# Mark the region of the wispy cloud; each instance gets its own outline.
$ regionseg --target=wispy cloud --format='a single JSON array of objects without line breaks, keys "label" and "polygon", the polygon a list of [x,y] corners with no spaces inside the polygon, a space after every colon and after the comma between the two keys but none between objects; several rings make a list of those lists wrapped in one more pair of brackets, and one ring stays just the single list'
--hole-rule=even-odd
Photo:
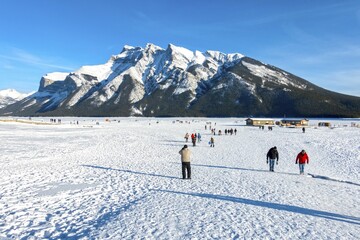
[{"label": "wispy cloud", "polygon": [[53,61],[51,60],[45,59],[18,48],[13,48],[11,52],[12,53],[4,54],[0,54],[0,59],[4,59],[5,60],[18,62],[30,65],[39,67],[54,68],[56,69],[70,71],[74,69],[74,67],[61,65],[53,63]]},{"label": "wispy cloud", "polygon": [[14,69],[15,67],[13,65],[5,63],[6,64],[3,64],[1,65],[3,69]]},{"label": "wispy cloud", "polygon": [[351,46],[344,45],[340,47],[336,49],[337,48],[331,48],[318,49],[318,52],[314,52],[313,54],[304,56],[298,58],[298,62],[304,64],[310,65],[311,64],[330,64],[334,63],[343,65],[350,64],[354,64],[360,60],[360,46],[355,46],[353,45]]},{"label": "wispy cloud", "polygon": [[135,11],[135,15],[137,18],[146,22],[152,22],[152,19],[149,18],[148,15],[147,15],[143,12],[139,11]]},{"label": "wispy cloud", "polygon": [[138,22],[140,24],[139,27],[143,26],[150,27],[156,27],[162,24],[160,23],[162,22],[157,21],[149,16],[150,15],[143,13],[145,12],[139,11],[135,11],[134,14],[135,19],[136,17],[136,22]]},{"label": "wispy cloud", "polygon": [[348,45],[338,51],[333,51],[333,53],[332,54],[336,56],[353,57],[360,57],[360,45]]},{"label": "wispy cloud", "polygon": [[360,97],[360,92],[358,88],[357,87],[359,83],[360,79],[360,70],[358,69],[349,69],[345,70],[337,70],[326,73],[319,74],[314,76],[318,81],[322,83],[322,86],[330,90],[347,94]]},{"label": "wispy cloud", "polygon": [[238,22],[238,25],[247,26],[254,26],[273,23],[277,21],[284,21],[284,20],[288,21],[294,19],[300,18],[304,18],[304,16],[316,16],[321,17],[328,16],[341,15],[345,13],[354,12],[354,8],[351,4],[347,3],[334,3],[336,4],[323,5],[306,9],[290,11],[284,11],[283,13],[279,14],[260,17],[248,19],[244,21]]}]

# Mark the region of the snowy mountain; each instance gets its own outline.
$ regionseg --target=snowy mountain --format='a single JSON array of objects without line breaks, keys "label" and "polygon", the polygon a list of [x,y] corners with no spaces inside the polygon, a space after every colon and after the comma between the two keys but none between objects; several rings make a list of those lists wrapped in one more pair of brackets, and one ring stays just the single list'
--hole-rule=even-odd
[{"label": "snowy mountain", "polygon": [[0,90],[0,108],[3,108],[18,101],[23,99],[24,98],[30,94],[26,94],[20,93],[13,89],[7,89],[5,90]]},{"label": "snowy mountain", "polygon": [[51,73],[42,77],[38,92],[2,110],[0,114],[15,115],[41,115],[54,116],[58,115],[77,116],[232,116],[336,116],[356,117],[360,116],[360,98],[340,94],[328,91],[283,70],[237,53],[233,54],[226,54],[216,51],[194,52],[187,49],[169,44],[166,50],[152,44],[147,44],[145,48],[125,46],[120,54],[112,56],[105,64],[90,66],[84,66],[72,73]]}]

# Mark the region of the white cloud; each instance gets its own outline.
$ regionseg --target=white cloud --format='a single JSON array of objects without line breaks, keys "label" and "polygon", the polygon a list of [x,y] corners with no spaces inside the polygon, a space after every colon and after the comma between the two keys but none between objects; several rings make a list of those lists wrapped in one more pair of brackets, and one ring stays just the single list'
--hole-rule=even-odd
[{"label": "white cloud", "polygon": [[1,67],[4,69],[15,69],[15,67],[13,65],[5,63],[6,64],[2,64]]},{"label": "white cloud", "polygon": [[336,49],[319,49],[319,52],[315,53],[311,55],[308,55],[297,58],[301,63],[308,64],[324,64],[333,62],[337,62],[343,58],[342,62],[349,61],[354,58],[360,58],[360,46],[349,45],[343,44],[342,46]]},{"label": "white cloud", "polygon": [[53,62],[52,60],[44,59],[28,52],[21,49],[15,48],[13,48],[10,54],[0,54],[0,59],[2,59],[10,61],[18,62],[30,65],[39,67],[54,68],[61,70],[63,70],[70,71],[74,69],[74,67],[65,66],[57,64],[51,63]]},{"label": "white cloud", "polygon": [[306,80],[312,81],[319,86],[327,89],[333,91],[346,94],[360,97],[360,90],[358,87],[360,83],[360,69],[349,69],[345,70],[337,70],[320,73],[312,75],[311,78]]}]

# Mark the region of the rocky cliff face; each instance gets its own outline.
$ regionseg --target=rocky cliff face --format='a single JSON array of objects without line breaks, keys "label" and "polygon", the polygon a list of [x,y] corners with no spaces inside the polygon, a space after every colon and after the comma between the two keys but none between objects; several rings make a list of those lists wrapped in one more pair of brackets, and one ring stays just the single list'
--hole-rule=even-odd
[{"label": "rocky cliff face", "polygon": [[187,49],[169,44],[166,50],[149,43],[145,48],[125,46],[121,53],[111,57],[107,63],[94,66],[85,66],[71,73],[54,73],[48,74],[41,79],[38,92],[4,109],[0,114],[19,115],[78,116],[224,116],[242,117],[247,116],[294,116],[304,117],[329,116],[360,117],[360,98],[331,92],[314,85],[307,81],[278,68],[238,54],[226,54],[215,51],[208,51],[204,53],[197,51],[193,52]]}]

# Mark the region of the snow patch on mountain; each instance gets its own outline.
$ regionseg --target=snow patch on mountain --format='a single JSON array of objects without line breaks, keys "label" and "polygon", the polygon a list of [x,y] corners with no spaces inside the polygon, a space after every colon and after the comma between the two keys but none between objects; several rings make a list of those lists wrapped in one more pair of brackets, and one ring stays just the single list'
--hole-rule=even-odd
[{"label": "snow patch on mountain", "polygon": [[60,92],[53,94],[50,99],[46,100],[45,103],[49,103],[44,107],[44,110],[51,110],[55,108],[59,105],[65,100],[68,95],[66,92]]},{"label": "snow patch on mountain", "polygon": [[44,78],[46,78],[53,81],[64,81],[69,74],[70,73],[64,72],[51,72],[53,73],[49,73],[45,75],[44,74]]},{"label": "snow patch on mountain", "polygon": [[131,107],[130,112],[130,116],[142,116],[143,115],[142,111],[135,107]]},{"label": "snow patch on mountain", "polygon": [[265,83],[269,81],[270,82],[287,86],[292,86],[301,89],[306,89],[307,86],[303,84],[299,84],[295,82],[291,81],[287,74],[284,73],[279,71],[274,71],[270,69],[263,65],[258,65],[249,63],[243,60],[242,64],[250,70],[252,74],[262,78],[263,84],[263,88]]},{"label": "snow patch on mountain", "polygon": [[203,64],[205,62],[206,58],[204,54],[199,51],[196,50],[194,53],[193,58],[191,62],[191,65],[196,64]]},{"label": "snow patch on mountain", "polygon": [[111,66],[112,68],[113,63],[110,61],[106,63],[101,65],[85,66],[82,67],[76,71],[74,72],[79,75],[81,75],[79,74],[94,76],[92,77],[96,77],[97,81],[101,81],[108,78],[108,77],[112,72]]},{"label": "snow patch on mountain", "polygon": [[22,107],[22,110],[24,110],[30,107],[35,104],[36,104],[36,99],[30,99],[25,106]]}]

